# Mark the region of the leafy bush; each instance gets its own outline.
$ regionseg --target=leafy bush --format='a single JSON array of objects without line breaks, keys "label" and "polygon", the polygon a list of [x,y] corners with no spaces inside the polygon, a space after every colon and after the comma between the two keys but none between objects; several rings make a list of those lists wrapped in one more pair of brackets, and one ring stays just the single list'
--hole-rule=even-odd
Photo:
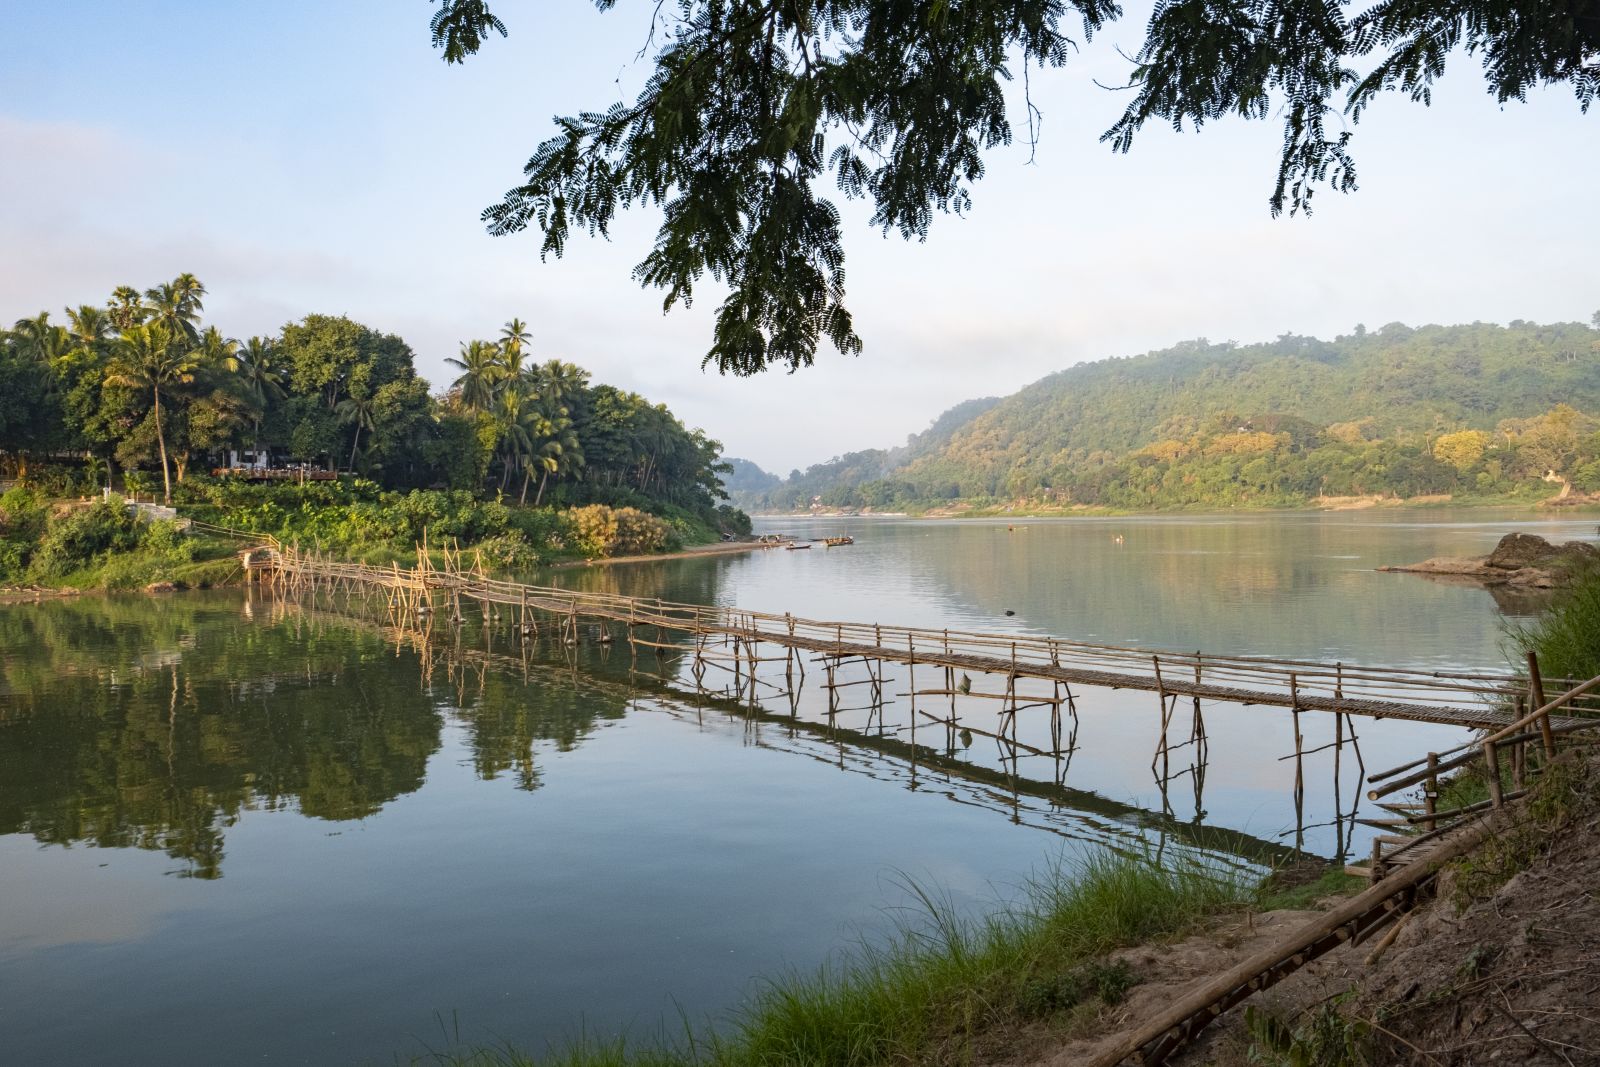
[{"label": "leafy bush", "polygon": [[652,553],[662,551],[681,543],[666,521],[633,508],[613,509],[604,505],[596,504],[570,510],[568,514],[573,526],[573,547],[590,558]]},{"label": "leafy bush", "polygon": [[73,571],[97,562],[102,554],[131,551],[140,545],[140,532],[137,521],[127,508],[122,498],[113,496],[83,508],[76,509],[49,524],[31,562],[31,571],[37,578],[48,579],[59,578]]},{"label": "leafy bush", "polygon": [[487,538],[475,546],[475,551],[480,554],[486,566],[498,570],[520,571],[536,567],[540,561],[537,551],[520,532],[512,531]]},{"label": "leafy bush", "polygon": [[0,540],[0,584],[13,584],[22,580],[25,575],[28,564],[28,555],[25,544],[9,540]]},{"label": "leafy bush", "polygon": [[46,509],[37,493],[30,488],[17,487],[0,494],[0,535],[10,538],[32,540],[37,538],[45,523]]}]

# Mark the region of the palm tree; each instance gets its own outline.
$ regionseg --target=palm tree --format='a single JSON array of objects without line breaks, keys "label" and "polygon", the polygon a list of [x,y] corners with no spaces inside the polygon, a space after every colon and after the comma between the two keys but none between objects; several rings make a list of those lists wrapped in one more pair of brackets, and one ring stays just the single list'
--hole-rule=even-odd
[{"label": "palm tree", "polygon": [[115,289],[107,304],[109,316],[114,327],[119,331],[126,330],[143,322],[148,317],[148,311],[143,307],[138,290],[130,286],[120,286]]},{"label": "palm tree", "polygon": [[50,323],[48,312],[42,312],[33,318],[16,320],[12,332],[13,343],[21,353],[39,365],[48,365],[67,351],[70,341],[67,329]]},{"label": "palm tree", "polygon": [[110,372],[105,379],[107,383],[152,390],[154,413],[163,478],[164,502],[171,504],[171,481],[162,420],[161,391],[192,382],[201,362],[199,356],[185,347],[177,345],[168,327],[162,322],[156,321],[129,328],[119,338]]},{"label": "palm tree", "polygon": [[524,374],[523,362],[532,339],[525,323],[517,318],[513,318],[502,327],[498,345],[500,356],[499,363],[501,371],[501,389],[506,388],[509,383],[521,379]]},{"label": "palm tree", "polygon": [[69,320],[68,334],[75,349],[96,353],[100,352],[113,331],[113,317],[105,310],[91,304],[83,304],[76,309],[64,308]]},{"label": "palm tree", "polygon": [[276,364],[276,353],[270,341],[253,335],[236,350],[228,360],[228,368],[237,374],[251,404],[254,428],[252,446],[259,460],[260,449],[259,442],[261,422],[267,408],[285,395],[283,374]]},{"label": "palm tree", "polygon": [[524,479],[519,503],[525,503],[531,472],[537,469],[541,475],[534,505],[540,505],[550,475],[567,473],[584,464],[584,458],[567,407],[546,394],[531,398],[523,414],[521,439],[524,443],[520,454],[524,471]]},{"label": "palm tree", "polygon": [[355,432],[349,468],[353,474],[361,430],[365,429],[371,431],[375,429],[375,408],[371,397],[364,394],[359,395],[353,394],[339,402],[335,410],[343,424],[354,424]]},{"label": "palm tree", "polygon": [[495,401],[497,384],[503,372],[500,361],[501,349],[493,343],[479,340],[462,343],[460,358],[447,357],[445,362],[462,370],[462,374],[453,382],[451,388],[458,391],[460,405],[470,414],[479,414],[489,409]]},{"label": "palm tree", "polygon": [[518,458],[529,454],[534,447],[530,429],[530,419],[533,413],[532,402],[537,399],[524,380],[518,380],[509,387],[501,390],[496,399],[495,423],[497,445],[503,443],[505,450],[498,455],[502,464],[501,491],[506,488]]},{"label": "palm tree", "polygon": [[199,343],[199,320],[206,289],[192,273],[184,273],[169,283],[163,283],[146,291],[147,309],[152,319],[165,325],[175,341],[191,346]]},{"label": "palm tree", "polygon": [[548,396],[560,403],[569,403],[588,385],[589,372],[575,364],[563,362],[557,359],[552,359],[532,369],[531,373],[536,382],[540,396]]}]

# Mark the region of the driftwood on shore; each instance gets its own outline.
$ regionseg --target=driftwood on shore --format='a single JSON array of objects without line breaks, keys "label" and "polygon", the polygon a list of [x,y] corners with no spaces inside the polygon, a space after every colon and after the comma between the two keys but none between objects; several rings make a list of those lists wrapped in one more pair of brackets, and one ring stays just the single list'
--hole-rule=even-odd
[{"label": "driftwood on shore", "polygon": [[1567,583],[1573,574],[1585,566],[1600,562],[1600,550],[1592,543],[1573,541],[1558,545],[1534,534],[1513,533],[1505,535],[1489,555],[1478,557],[1436,557],[1417,564],[1379,567],[1380,571],[1414,573],[1471,580],[1486,585],[1508,585],[1532,588],[1555,588]]}]

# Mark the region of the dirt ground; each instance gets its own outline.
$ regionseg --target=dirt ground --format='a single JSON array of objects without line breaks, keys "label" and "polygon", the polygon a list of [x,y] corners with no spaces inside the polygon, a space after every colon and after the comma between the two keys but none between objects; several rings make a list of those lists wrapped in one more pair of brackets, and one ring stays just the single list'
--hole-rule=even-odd
[{"label": "dirt ground", "polygon": [[[1600,759],[1570,757],[1548,774],[1543,791],[1518,810],[1513,828],[1443,873],[1433,898],[1404,919],[1395,939],[1379,953],[1381,934],[1364,944],[1337,949],[1227,1013],[1193,1046],[1169,1062],[1182,1067],[1277,1064],[1310,1067],[1502,1064],[1600,1065]],[[1117,953],[1141,978],[1117,1005],[1100,1005],[1074,1019],[995,1041],[983,1062],[992,1067],[1073,1067],[1198,984],[1291,931],[1315,912],[1284,911],[1228,918],[1209,932],[1171,945],[1138,947]],[[1062,1042],[1062,1029],[1091,1036]]]}]

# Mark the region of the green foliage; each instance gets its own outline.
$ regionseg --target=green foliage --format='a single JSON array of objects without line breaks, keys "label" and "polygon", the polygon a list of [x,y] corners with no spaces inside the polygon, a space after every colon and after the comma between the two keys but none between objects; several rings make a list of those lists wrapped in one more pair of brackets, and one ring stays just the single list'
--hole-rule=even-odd
[{"label": "green foliage", "polygon": [[[115,496],[50,516],[30,499],[28,490],[12,490],[0,498],[0,513],[6,517],[0,525],[0,582],[15,583],[23,581],[111,590],[138,588],[156,581],[180,580],[195,560],[201,546],[172,520],[148,521],[134,515],[121,498]],[[213,580],[214,574],[204,571],[189,574],[195,585]],[[232,544],[221,547],[231,570],[237,569],[231,558]]]},{"label": "green foliage", "polygon": [[1123,961],[1108,963],[1094,959],[1061,973],[1036,978],[1025,984],[1020,994],[1019,1007],[1022,1014],[1030,1016],[1046,1016],[1069,1010],[1092,998],[1109,1005],[1118,1004],[1130,989],[1139,983],[1139,976]]},{"label": "green foliage", "polygon": [[1370,1050],[1370,1027],[1362,1022],[1348,1019],[1340,1013],[1337,1004],[1321,1004],[1297,1027],[1272,1013],[1252,1005],[1246,1007],[1244,1017],[1246,1031],[1249,1037],[1248,1062],[1266,1067],[1363,1067],[1375,1063]]},{"label": "green foliage", "polygon": [[1544,326],[1519,321],[1506,328],[1489,324],[1411,329],[1399,324],[1325,341],[1289,335],[1270,343],[1245,346],[1194,341],[1142,356],[1077,365],[1033,384],[957,424],[942,418],[942,438],[919,438],[902,450],[855,452],[813,467],[778,487],[739,498],[746,507],[785,510],[811,505],[905,510],[958,500],[1133,509],[1163,507],[1289,506],[1326,496],[1450,494],[1465,498],[1536,499],[1557,491],[1541,479],[1551,470],[1581,489],[1600,478],[1600,424],[1583,411],[1600,412],[1600,362],[1590,356],[1600,332],[1577,322]]},{"label": "green foliage", "polygon": [[36,540],[43,528],[47,511],[37,491],[27,487],[15,487],[0,495],[0,535],[10,539],[29,541]]},{"label": "green foliage", "polygon": [[636,555],[665,551],[674,546],[675,536],[666,522],[633,508],[614,509],[599,504],[573,509],[568,513],[572,526],[572,546],[586,557],[593,558]]},{"label": "green foliage", "polygon": [[[341,467],[386,489],[511,494],[521,503],[604,504],[661,513],[683,537],[710,538],[714,528],[737,529],[748,520],[717,509],[722,499],[720,445],[698,430],[689,430],[664,407],[606,386],[591,387],[586,370],[558,360],[528,365],[528,324],[513,319],[496,342],[469,341],[457,363],[465,372],[445,398],[431,397],[405,341],[340,316],[312,315],[284,326],[279,336],[236,341],[201,323],[203,284],[187,273],[144,292],[120,287],[105,310],[87,304],[68,312],[71,328],[55,325],[42,313],[0,336],[0,471],[54,495],[92,495],[111,481],[108,457],[123,466],[126,491],[145,494],[157,469],[164,498],[183,497],[202,471],[229,464],[231,451],[251,452],[253,465]],[[404,512],[397,523],[382,515],[309,517],[318,501],[313,493],[296,499],[268,498],[248,520],[254,527],[344,543],[358,540],[347,520],[385,543],[420,538],[423,527],[438,525],[440,535],[479,539],[505,529],[505,516],[470,517],[463,502],[397,498]],[[84,453],[81,464],[33,463],[34,452]]]},{"label": "green foliage", "polygon": [[[708,276],[726,289],[705,361],[736,375],[810,365],[823,338],[848,355],[863,347],[844,302],[844,256],[838,208],[821,187],[834,184],[844,198],[870,200],[872,225],[923,240],[937,212],[967,212],[988,151],[1013,141],[1007,86],[1022,73],[1029,145],[1040,136],[1027,79],[1068,64],[1086,40],[1123,14],[1112,0],[1020,4],[1010,0],[911,5],[885,0],[834,0],[758,5],[716,0],[681,0],[670,32],[658,33],[654,13],[646,39],[654,67],[634,100],[557,118],[553,135],[536,147],[516,186],[482,214],[494,234],[540,229],[544,254],[562,255],[572,230],[608,237],[615,214],[632,206],[660,206],[662,217],[653,248],[633,271],[638,282],[664,291],[666,307],[691,300],[696,285]],[[1145,126],[1196,127],[1230,117],[1284,124],[1270,210],[1309,210],[1316,187],[1356,188],[1351,127],[1389,89],[1426,104],[1453,54],[1480,54],[1487,86],[1503,104],[1546,84],[1571,87],[1585,111],[1600,92],[1599,35],[1591,6],[1468,0],[1447,4],[1380,0],[1355,11],[1330,0],[1217,4],[1210,0],[1174,0],[1156,5],[1129,71],[1127,107],[1101,139],[1123,152]],[[460,63],[503,27],[486,0],[441,0],[430,29],[447,62]]]},{"label": "green foliage", "polygon": [[487,566],[495,570],[514,572],[528,570],[540,564],[540,557],[536,549],[521,532],[513,530],[484,539],[475,546],[475,552],[480,555]]},{"label": "green foliage", "polygon": [[56,579],[97,562],[104,554],[129,551],[138,547],[141,539],[139,525],[120,497],[111,497],[97,502],[85,508],[75,509],[48,525],[30,564],[33,577],[44,580]]},{"label": "green foliage", "polygon": [[1584,680],[1600,675],[1600,567],[1591,567],[1575,577],[1571,585],[1559,593],[1549,609],[1535,620],[1512,630],[1512,644],[1518,651],[1526,649],[1537,652],[1542,674],[1550,678],[1567,678]]},{"label": "green foliage", "polygon": [[1256,906],[1263,911],[1309,908],[1318,902],[1332,896],[1350,895],[1366,887],[1368,883],[1363,879],[1347,874],[1335,867],[1329,867],[1312,881],[1285,879],[1280,872],[1276,872],[1263,881],[1256,894]]}]

